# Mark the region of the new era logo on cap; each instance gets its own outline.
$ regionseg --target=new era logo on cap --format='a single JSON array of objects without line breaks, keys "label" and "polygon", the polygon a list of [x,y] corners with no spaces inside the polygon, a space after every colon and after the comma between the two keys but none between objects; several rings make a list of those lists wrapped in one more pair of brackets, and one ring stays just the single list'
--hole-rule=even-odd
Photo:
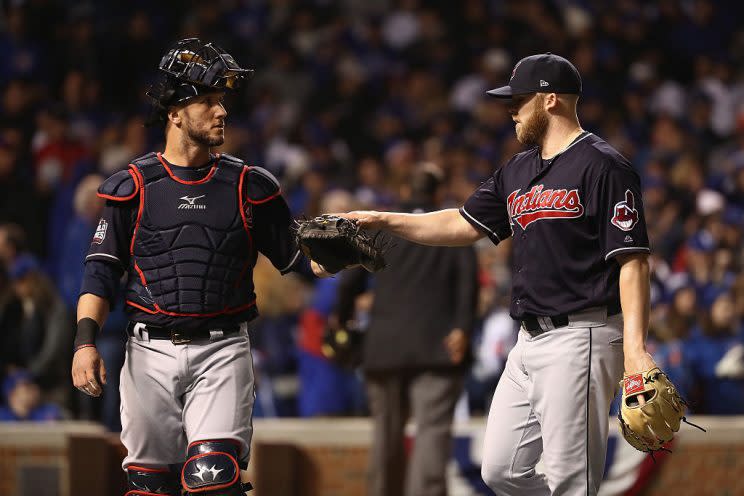
[{"label": "new era logo on cap", "polygon": [[582,86],[581,78],[577,69],[571,62],[564,58],[548,52],[549,53],[533,55],[522,59],[514,66],[508,85],[488,91],[489,95],[501,98],[510,98],[515,95],[528,94],[542,92],[550,92],[570,94],[581,94]]}]

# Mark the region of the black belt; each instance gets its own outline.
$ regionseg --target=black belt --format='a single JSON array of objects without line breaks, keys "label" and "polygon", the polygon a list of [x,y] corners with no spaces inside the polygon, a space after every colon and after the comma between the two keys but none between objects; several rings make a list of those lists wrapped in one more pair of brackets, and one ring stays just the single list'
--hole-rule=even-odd
[{"label": "black belt", "polygon": [[[544,333],[552,329],[545,321],[550,321],[552,324],[552,328],[557,328],[566,326],[569,322],[569,314],[566,314],[554,316],[538,316],[529,314],[522,317],[521,326],[533,337]],[[617,314],[621,312],[621,307],[619,303],[609,304],[607,308],[607,316],[609,317]]]},{"label": "black belt", "polygon": [[[142,337],[137,335],[140,331],[146,331],[147,335],[150,340],[169,340],[175,344],[183,344],[199,340],[214,340],[219,339],[239,333],[241,329],[240,324],[205,330],[181,331],[175,329],[129,321],[126,329],[127,333],[130,337]],[[139,329],[136,328],[139,324]]]}]

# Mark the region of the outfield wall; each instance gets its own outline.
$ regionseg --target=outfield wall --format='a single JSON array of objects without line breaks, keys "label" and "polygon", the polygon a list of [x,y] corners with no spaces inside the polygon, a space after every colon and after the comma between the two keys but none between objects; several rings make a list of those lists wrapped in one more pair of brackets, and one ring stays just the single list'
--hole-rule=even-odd
[{"label": "outfield wall", "polygon": [[[257,419],[254,424],[255,431],[252,460],[248,475],[257,488],[250,496],[365,496],[367,455],[371,436],[371,424],[364,418],[344,419]],[[119,466],[125,452],[116,435],[108,434],[99,425],[82,422],[64,422],[45,424],[0,424],[0,496],[117,496],[123,494],[124,478]],[[744,494],[744,417],[696,417],[693,421],[708,428],[707,434],[685,425],[675,444],[673,454],[659,459],[655,465],[620,440],[613,429],[608,453],[610,461],[601,496],[624,494],[648,474],[646,489],[630,493],[647,496],[689,495],[731,496]],[[455,452],[448,468],[450,496],[471,496],[483,494],[478,470],[484,429],[483,418],[455,425]],[[409,445],[416,428],[409,426]]]}]

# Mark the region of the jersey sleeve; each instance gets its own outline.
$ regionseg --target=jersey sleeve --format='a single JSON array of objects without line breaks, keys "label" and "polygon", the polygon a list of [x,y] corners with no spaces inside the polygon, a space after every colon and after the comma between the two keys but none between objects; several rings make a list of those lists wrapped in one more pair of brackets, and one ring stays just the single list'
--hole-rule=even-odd
[{"label": "jersey sleeve", "polygon": [[133,226],[133,220],[137,209],[136,200],[126,201],[108,200],[104,208],[100,219],[92,238],[88,254],[85,260],[85,270],[81,287],[80,294],[90,293],[104,298],[113,303],[120,280],[129,263],[131,238]]},{"label": "jersey sleeve", "polygon": [[505,196],[502,187],[504,166],[498,170],[471,195],[460,209],[460,214],[477,229],[487,235],[495,245],[509,237],[512,233]]},{"label": "jersey sleeve", "polygon": [[104,207],[101,217],[92,238],[88,254],[85,261],[96,260],[116,264],[124,268],[128,266],[129,261],[131,237],[133,228],[133,216],[137,208],[134,201],[120,202],[109,200]]},{"label": "jersey sleeve", "polygon": [[636,172],[628,166],[611,165],[602,173],[594,190],[589,200],[596,210],[599,229],[599,239],[601,251],[606,261],[618,255],[638,252],[649,253],[650,249],[641,194],[640,180]]},{"label": "jersey sleeve", "polygon": [[251,203],[246,207],[251,211],[249,216],[253,221],[254,241],[259,252],[266,256],[277,269],[283,274],[293,271],[305,273],[309,270],[309,263],[296,245],[290,210],[282,194],[275,194],[266,200],[256,203]]}]

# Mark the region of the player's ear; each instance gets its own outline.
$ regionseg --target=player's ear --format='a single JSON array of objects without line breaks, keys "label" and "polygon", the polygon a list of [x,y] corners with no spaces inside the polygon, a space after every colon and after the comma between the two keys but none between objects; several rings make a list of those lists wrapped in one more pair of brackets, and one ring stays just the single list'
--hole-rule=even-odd
[{"label": "player's ear", "polygon": [[179,107],[171,107],[168,111],[167,115],[170,122],[177,126],[181,125],[181,114],[180,112],[181,108]]},{"label": "player's ear", "polygon": [[543,106],[545,111],[555,108],[558,104],[558,95],[555,93],[543,93]]}]

